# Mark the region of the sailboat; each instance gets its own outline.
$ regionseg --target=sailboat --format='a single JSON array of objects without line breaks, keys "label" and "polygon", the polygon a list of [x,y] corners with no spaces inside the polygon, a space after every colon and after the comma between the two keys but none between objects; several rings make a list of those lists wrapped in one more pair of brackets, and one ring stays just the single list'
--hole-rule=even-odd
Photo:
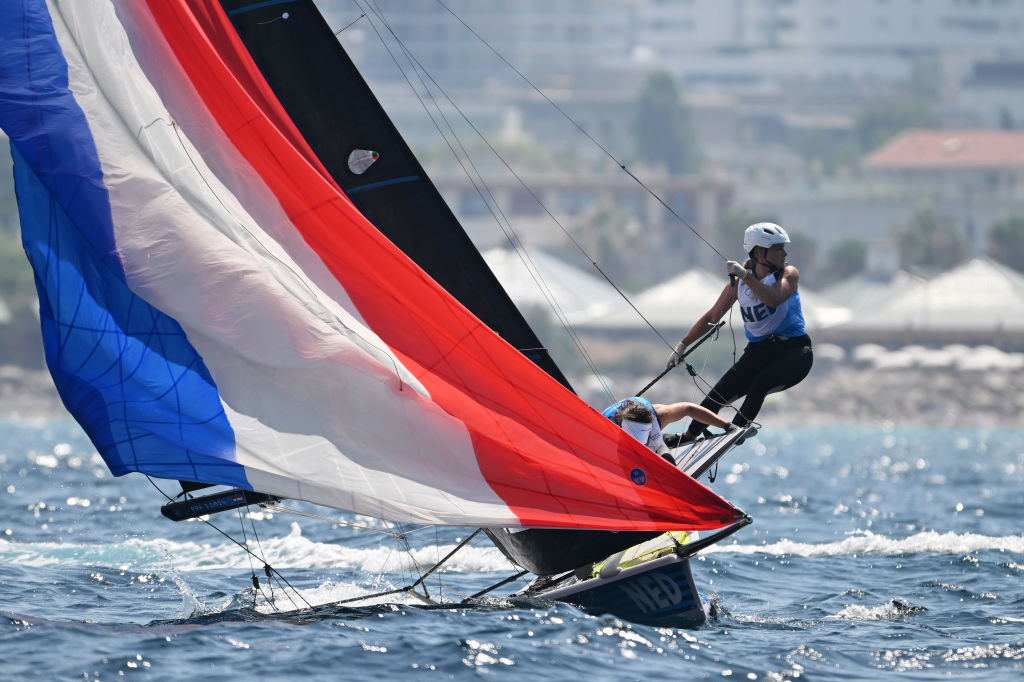
[{"label": "sailboat", "polygon": [[[169,519],[193,518],[239,507],[293,500],[397,522],[485,528],[508,557],[540,580],[525,593],[665,623],[703,619],[687,558],[693,551],[750,523],[747,515],[682,470],[652,453],[578,397],[484,262],[311,1],[303,0],[21,0],[0,6],[0,126],[10,138],[24,247],[35,273],[46,361],[60,396],[115,476],[134,474],[180,482],[182,492],[163,508]],[[683,532],[711,532],[693,544],[674,540],[667,553],[626,567],[618,554],[637,544]],[[593,589],[627,585],[644,609],[626,608]],[[707,463],[736,444],[741,433],[700,444]]]}]

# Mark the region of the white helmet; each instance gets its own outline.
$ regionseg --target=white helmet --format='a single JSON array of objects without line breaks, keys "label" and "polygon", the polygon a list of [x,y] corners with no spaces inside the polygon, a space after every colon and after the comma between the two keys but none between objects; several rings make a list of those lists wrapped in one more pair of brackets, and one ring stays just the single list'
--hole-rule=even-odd
[{"label": "white helmet", "polygon": [[745,231],[743,245],[745,252],[750,253],[754,247],[759,246],[766,248],[770,248],[773,244],[783,244],[790,243],[790,238],[784,229],[780,226],[774,223],[768,222],[761,222],[749,226]]}]

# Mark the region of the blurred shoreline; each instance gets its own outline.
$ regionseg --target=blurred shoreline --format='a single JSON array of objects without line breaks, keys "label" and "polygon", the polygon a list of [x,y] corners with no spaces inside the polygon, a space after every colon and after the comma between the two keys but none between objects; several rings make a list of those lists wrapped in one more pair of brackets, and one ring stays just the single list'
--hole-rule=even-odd
[{"label": "blurred shoreline", "polygon": [[[884,425],[889,424],[931,426],[1024,427],[1024,370],[966,370],[951,368],[906,368],[882,370],[850,365],[832,365],[822,361],[802,383],[783,393],[770,395],[757,420],[765,428],[781,425],[820,425],[827,424]],[[48,372],[30,370],[10,365],[0,366],[0,416],[13,419],[71,418],[62,404]],[[647,396],[654,402],[681,400],[700,401],[690,377],[667,377],[662,385]],[[634,379],[615,382],[624,385],[638,383]]]},{"label": "blurred shoreline", "polygon": [[[951,368],[905,368],[884,370],[848,365],[828,367],[819,362],[804,381],[784,392],[769,395],[757,419],[761,426],[846,424],[857,425],[908,425],[946,427],[963,426],[986,427],[1024,427],[1024,371],[988,370],[968,371]],[[701,395],[694,398],[692,382],[689,393],[679,399],[699,401]],[[722,415],[730,416],[735,413],[726,409]]]},{"label": "blurred shoreline", "polygon": [[802,383],[783,393],[769,396],[757,420],[763,424],[811,424],[834,423],[917,425],[944,427],[963,426],[1024,427],[1024,371],[987,370],[967,371],[948,368],[906,368],[882,371],[876,369],[842,366],[811,373]]}]

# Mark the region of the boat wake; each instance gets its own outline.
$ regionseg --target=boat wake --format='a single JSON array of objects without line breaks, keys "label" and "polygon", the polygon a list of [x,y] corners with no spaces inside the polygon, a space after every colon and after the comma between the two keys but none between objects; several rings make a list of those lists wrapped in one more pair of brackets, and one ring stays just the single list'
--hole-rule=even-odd
[{"label": "boat wake", "polygon": [[[168,570],[195,571],[251,568],[250,558],[233,543],[204,544],[163,539],[130,538],[118,543],[82,544],[63,542],[20,543],[0,538],[0,560],[16,565],[37,567],[58,565],[108,567],[139,572]],[[840,541],[823,543],[805,543],[785,539],[761,545],[719,544],[706,548],[702,554],[729,554],[816,557],[860,555],[898,555],[911,553],[962,554],[990,550],[1024,554],[1024,535],[990,536],[980,534],[926,531],[904,538],[893,538],[868,531],[860,531]],[[348,569],[372,572],[405,572],[431,565],[450,551],[455,545],[426,546],[409,551],[387,543],[370,548],[355,548],[334,543],[313,541],[303,536],[298,523],[293,523],[289,535],[261,539],[260,546],[268,563],[281,570],[290,568],[321,569]],[[468,546],[445,564],[446,573],[482,573],[507,572],[511,565],[496,548]]]}]

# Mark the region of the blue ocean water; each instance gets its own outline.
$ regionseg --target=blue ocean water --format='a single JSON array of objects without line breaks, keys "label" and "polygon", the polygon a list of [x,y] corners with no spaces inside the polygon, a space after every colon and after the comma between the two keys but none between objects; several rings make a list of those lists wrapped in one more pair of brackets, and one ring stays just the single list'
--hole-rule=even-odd
[{"label": "blue ocean water", "polygon": [[[416,572],[399,542],[379,533],[282,513],[257,513],[249,520],[227,512],[211,519],[223,532],[242,539],[280,571],[301,596],[291,597],[282,582],[262,580],[263,596],[256,597],[250,576],[263,568],[218,531],[199,522],[172,523],[160,516],[161,493],[142,476],[113,477],[70,419],[38,422],[0,421],[0,646],[5,679],[110,679],[118,677],[232,679],[255,676],[283,679],[526,679],[735,679],[739,680],[1020,679],[1024,665],[1024,430],[867,427],[768,428],[723,461],[712,487],[753,516],[755,523],[693,561],[695,579],[712,604],[712,620],[695,629],[653,628],[556,604],[528,604],[497,598],[484,605],[429,607],[403,593],[362,609],[329,604],[358,594],[408,585]],[[478,538],[427,586],[431,593],[453,602],[514,572],[497,551]],[[414,559],[426,566],[466,535],[467,529],[423,529],[408,536]],[[383,525],[368,519],[344,518],[382,530]]]}]

